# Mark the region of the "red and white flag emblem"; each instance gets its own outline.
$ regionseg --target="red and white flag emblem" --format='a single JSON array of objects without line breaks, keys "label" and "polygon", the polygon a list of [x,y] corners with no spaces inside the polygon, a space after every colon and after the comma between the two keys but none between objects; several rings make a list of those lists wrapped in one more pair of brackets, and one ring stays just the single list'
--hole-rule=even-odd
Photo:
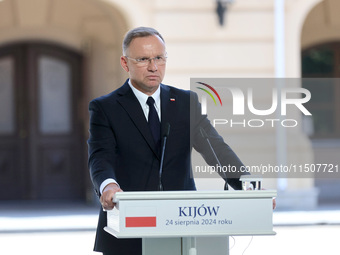
[{"label": "red and white flag emblem", "polygon": [[154,207],[129,207],[127,208],[126,209],[125,226],[126,228],[135,227],[156,227],[157,218],[156,217],[156,208]]}]

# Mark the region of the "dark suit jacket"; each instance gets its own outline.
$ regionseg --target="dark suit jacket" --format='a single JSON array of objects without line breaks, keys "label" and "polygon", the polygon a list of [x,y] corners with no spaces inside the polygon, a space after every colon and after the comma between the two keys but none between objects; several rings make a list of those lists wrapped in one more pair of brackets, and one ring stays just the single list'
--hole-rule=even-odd
[{"label": "dark suit jacket", "polygon": [[[91,178],[96,192],[100,197],[99,187],[105,179],[112,178],[116,180],[124,191],[157,191],[159,182],[159,175],[160,155],[156,148],[144,114],[139,102],[126,81],[123,86],[109,94],[91,101],[89,106],[90,116],[90,136],[88,141],[89,149],[89,165]],[[163,133],[167,122],[171,127],[167,141],[163,168],[162,181],[164,190],[195,190],[195,184],[191,172],[191,151],[194,147],[210,165],[216,165],[216,161],[206,141],[200,133],[200,127],[204,128],[223,165],[233,165],[238,168],[243,165],[235,154],[211,125],[206,116],[202,115],[199,102],[196,93],[179,89],[161,84],[161,128]],[[106,213],[101,210],[98,224],[95,250],[104,252],[104,254],[141,254],[141,243],[140,239],[119,240],[106,233],[103,229],[106,225]],[[240,174],[228,177],[228,182],[234,189],[241,189],[241,184],[238,178]]]}]

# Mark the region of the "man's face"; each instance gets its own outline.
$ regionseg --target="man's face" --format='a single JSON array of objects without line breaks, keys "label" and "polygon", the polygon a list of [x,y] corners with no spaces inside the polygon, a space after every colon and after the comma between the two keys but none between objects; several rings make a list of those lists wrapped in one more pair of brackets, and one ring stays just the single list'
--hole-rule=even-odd
[{"label": "man's face", "polygon": [[124,70],[128,72],[132,85],[139,90],[144,93],[150,95],[154,93],[157,89],[159,85],[162,81],[164,77],[166,65],[157,65],[154,60],[150,62],[145,66],[139,66],[134,59],[151,58],[151,59],[156,57],[165,56],[166,54],[165,45],[163,41],[157,36],[149,36],[145,37],[139,37],[132,40],[126,53],[127,57],[123,56],[121,58],[121,64]]}]

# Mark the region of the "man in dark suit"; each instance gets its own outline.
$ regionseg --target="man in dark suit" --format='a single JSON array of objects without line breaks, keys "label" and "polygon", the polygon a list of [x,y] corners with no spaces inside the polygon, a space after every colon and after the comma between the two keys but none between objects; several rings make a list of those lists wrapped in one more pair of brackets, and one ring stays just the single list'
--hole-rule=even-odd
[{"label": "man in dark suit", "polygon": [[[240,169],[242,163],[231,149],[218,134],[205,115],[201,115],[200,105],[196,94],[191,92],[178,89],[161,83],[165,74],[166,58],[166,51],[164,39],[157,31],[151,28],[139,27],[128,32],[123,43],[123,55],[120,60],[123,68],[129,74],[129,78],[124,85],[111,93],[91,101],[89,106],[90,114],[89,163],[91,178],[96,192],[104,209],[111,209],[115,206],[112,200],[116,192],[129,191],[157,191],[161,183],[163,190],[196,190],[191,170],[191,152],[192,148],[198,151],[210,165],[216,165],[216,160],[201,132],[204,129],[222,164],[226,166],[230,165]],[[95,246],[95,250],[100,251],[107,255],[136,255],[141,254],[141,239],[116,239],[102,229],[106,226],[106,211],[100,210]],[[170,130],[166,145],[162,176],[160,181],[159,173],[161,154],[162,136],[169,126]],[[229,184],[235,189],[241,189],[241,184],[239,180],[240,172],[227,175]]]}]

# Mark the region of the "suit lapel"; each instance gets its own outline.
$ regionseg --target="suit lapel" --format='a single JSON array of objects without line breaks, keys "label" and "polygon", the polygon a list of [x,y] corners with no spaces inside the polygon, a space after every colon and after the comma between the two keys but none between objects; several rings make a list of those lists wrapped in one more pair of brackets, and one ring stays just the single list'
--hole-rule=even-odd
[{"label": "suit lapel", "polygon": [[138,100],[129,86],[128,82],[126,82],[121,89],[120,93],[119,91],[120,96],[118,99],[118,101],[125,110],[130,117],[133,122],[144,138],[157,157],[159,159],[159,155],[155,149],[156,146],[153,139],[151,132],[149,128],[143,111]]},{"label": "suit lapel", "polygon": [[[162,137],[164,133],[166,128],[167,123],[172,124],[177,116],[173,113],[178,113],[177,109],[176,98],[176,97],[171,94],[169,87],[167,87],[163,85],[161,85],[161,133]],[[163,140],[162,143],[163,145]]]}]

